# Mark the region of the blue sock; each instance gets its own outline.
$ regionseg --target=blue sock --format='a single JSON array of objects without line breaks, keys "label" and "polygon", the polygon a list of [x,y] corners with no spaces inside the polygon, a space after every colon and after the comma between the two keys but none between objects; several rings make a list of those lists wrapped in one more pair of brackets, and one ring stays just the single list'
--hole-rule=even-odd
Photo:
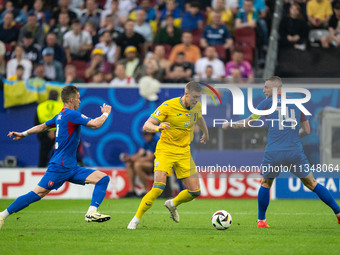
[{"label": "blue sock", "polygon": [[93,193],[91,203],[90,205],[92,206],[99,207],[103,200],[106,194],[107,187],[109,183],[110,179],[109,176],[105,176],[96,183]]},{"label": "blue sock", "polygon": [[40,200],[42,198],[34,192],[32,191],[30,191],[30,192],[17,198],[12,204],[8,206],[7,210],[9,214],[15,213],[29,206],[30,204]]},{"label": "blue sock", "polygon": [[340,208],[338,204],[337,204],[329,190],[322,185],[318,183],[314,189],[313,192],[315,192],[322,201],[330,207],[334,212],[336,214],[340,213]]},{"label": "blue sock", "polygon": [[270,196],[270,188],[268,188],[261,186],[258,193],[258,219],[261,220],[265,220],[266,218],[266,216],[265,216],[267,208],[269,204]]}]

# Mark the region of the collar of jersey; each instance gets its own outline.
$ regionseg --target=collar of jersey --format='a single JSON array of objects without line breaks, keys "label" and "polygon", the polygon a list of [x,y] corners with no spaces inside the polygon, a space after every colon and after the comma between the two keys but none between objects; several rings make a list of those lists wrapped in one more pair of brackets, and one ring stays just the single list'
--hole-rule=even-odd
[{"label": "collar of jersey", "polygon": [[185,108],[185,109],[190,111],[190,107],[188,108],[184,106],[181,100],[181,97],[179,97],[179,101],[182,107]]}]

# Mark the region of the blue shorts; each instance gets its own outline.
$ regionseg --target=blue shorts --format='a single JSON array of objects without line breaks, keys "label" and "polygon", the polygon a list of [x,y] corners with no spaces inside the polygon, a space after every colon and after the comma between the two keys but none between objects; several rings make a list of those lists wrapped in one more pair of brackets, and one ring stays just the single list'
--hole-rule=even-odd
[{"label": "blue shorts", "polygon": [[85,185],[85,181],[87,177],[95,171],[95,170],[85,168],[77,166],[72,168],[65,168],[65,167],[54,164],[49,164],[48,168],[46,172],[38,184],[38,186],[39,186],[48,190],[56,189],[56,190],[62,186],[66,181],[68,181],[72,183],[83,185]]},{"label": "blue shorts", "polygon": [[309,174],[310,170],[310,165],[306,156],[303,151],[273,151],[269,152],[265,152],[261,168],[261,173],[264,179],[273,179],[279,176],[281,172],[291,172],[299,178],[304,178]]}]

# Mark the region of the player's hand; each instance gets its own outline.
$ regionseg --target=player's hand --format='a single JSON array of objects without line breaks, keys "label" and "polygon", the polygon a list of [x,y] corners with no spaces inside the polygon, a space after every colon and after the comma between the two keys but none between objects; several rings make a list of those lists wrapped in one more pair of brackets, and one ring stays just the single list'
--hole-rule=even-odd
[{"label": "player's hand", "polygon": [[203,134],[200,140],[200,143],[206,144],[209,140],[209,135],[207,134]]},{"label": "player's hand", "polygon": [[227,122],[222,125],[222,129],[226,129],[225,130],[229,128],[230,124],[229,126],[229,122]]},{"label": "player's hand", "polygon": [[159,127],[159,130],[169,129],[170,127],[170,123],[166,122],[161,122],[163,123],[160,123],[158,127]]},{"label": "player's hand", "polygon": [[112,107],[110,105],[106,105],[104,102],[103,106],[100,106],[101,110],[102,113],[106,113],[110,114],[111,110]]},{"label": "player's hand", "polygon": [[11,131],[7,136],[11,138],[14,137],[13,140],[20,140],[24,138],[25,136],[24,137],[23,133]]}]

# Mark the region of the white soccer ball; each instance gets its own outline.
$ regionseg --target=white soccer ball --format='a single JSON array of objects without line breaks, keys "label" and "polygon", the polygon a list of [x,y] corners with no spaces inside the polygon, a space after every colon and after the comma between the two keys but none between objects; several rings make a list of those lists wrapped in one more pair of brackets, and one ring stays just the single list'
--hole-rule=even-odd
[{"label": "white soccer ball", "polygon": [[220,210],[216,212],[215,212],[212,217],[212,225],[218,230],[223,230],[227,229],[231,226],[232,222],[232,219],[231,214],[224,210]]}]

